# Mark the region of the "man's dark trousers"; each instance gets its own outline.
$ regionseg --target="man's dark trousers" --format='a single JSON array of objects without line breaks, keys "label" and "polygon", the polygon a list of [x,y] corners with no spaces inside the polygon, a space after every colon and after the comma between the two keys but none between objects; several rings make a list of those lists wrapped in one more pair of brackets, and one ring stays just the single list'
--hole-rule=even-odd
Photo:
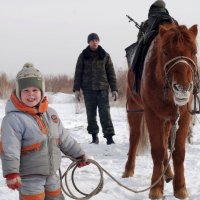
[{"label": "man's dark trousers", "polygon": [[99,130],[99,129],[96,118],[97,114],[97,108],[98,106],[99,115],[103,133],[105,138],[106,138],[109,136],[113,136],[114,134],[114,130],[110,114],[109,95],[109,91],[107,90],[85,90],[83,91],[85,104],[86,108],[88,125],[87,129],[89,134],[98,134]]}]

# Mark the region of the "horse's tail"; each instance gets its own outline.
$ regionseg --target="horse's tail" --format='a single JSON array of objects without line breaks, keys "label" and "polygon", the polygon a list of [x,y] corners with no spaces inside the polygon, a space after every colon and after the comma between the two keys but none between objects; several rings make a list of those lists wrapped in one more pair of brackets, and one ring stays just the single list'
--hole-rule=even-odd
[{"label": "horse's tail", "polygon": [[137,154],[138,152],[138,154],[142,154],[145,153],[148,149],[149,151],[150,145],[149,141],[148,130],[147,125],[145,119],[143,114],[143,116],[141,122],[140,128],[141,134],[139,145]]}]

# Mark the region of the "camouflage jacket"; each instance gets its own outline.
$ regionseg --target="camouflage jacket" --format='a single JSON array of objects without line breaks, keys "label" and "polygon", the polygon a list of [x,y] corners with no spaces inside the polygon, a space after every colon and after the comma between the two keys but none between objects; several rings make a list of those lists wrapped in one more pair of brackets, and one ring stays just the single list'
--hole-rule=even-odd
[{"label": "camouflage jacket", "polygon": [[90,49],[89,45],[87,48],[83,50],[81,54],[79,56],[76,66],[74,81],[73,91],[80,90],[80,89],[85,90],[108,90],[110,85],[111,91],[117,91],[116,77],[112,61],[110,55],[100,46],[99,46],[97,51],[95,52],[90,50]]}]

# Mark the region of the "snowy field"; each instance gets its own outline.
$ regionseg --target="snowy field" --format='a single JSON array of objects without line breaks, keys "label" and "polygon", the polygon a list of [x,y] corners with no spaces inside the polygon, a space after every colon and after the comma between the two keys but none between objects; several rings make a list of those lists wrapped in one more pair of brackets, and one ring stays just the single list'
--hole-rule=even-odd
[{"label": "snowy field", "polygon": [[[143,189],[149,186],[152,172],[152,160],[149,152],[146,153],[137,157],[135,173],[134,177],[126,179],[121,178],[127,157],[129,142],[128,136],[129,134],[125,108],[115,107],[116,106],[111,107],[111,114],[116,134],[114,137],[116,144],[112,145],[106,145],[106,142],[102,135],[102,132],[99,133],[100,143],[99,145],[89,144],[91,138],[86,129],[87,125],[85,109],[82,105],[77,106],[74,102],[74,97],[70,95],[61,94],[49,95],[50,106],[56,109],[65,127],[70,130],[73,137],[77,139],[77,140],[88,154],[119,181],[123,184],[135,190]],[[200,129],[199,116],[198,116],[194,130],[193,144],[187,144],[185,164],[185,170],[186,182],[190,200],[200,200],[200,194],[200,136],[199,131]],[[104,173],[104,185],[102,191],[90,199],[97,200],[148,200],[148,192],[138,193],[133,193],[119,186],[108,176]],[[85,192],[89,192],[96,187],[99,182],[99,172],[93,164],[77,170],[75,174],[76,182],[81,191]],[[10,190],[6,187],[4,178],[2,176],[1,163],[0,166],[0,200],[18,200],[18,192]],[[164,200],[176,200],[173,196],[172,184],[170,183],[165,184]],[[4,115],[5,101],[0,101],[0,124]],[[63,173],[70,163],[69,159],[63,159],[61,169]],[[70,199],[67,195],[65,199]]]}]

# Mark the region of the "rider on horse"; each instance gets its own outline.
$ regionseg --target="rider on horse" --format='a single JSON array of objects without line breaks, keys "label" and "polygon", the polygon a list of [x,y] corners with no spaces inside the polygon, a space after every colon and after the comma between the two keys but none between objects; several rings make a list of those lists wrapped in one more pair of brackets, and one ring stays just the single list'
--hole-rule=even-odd
[{"label": "rider on horse", "polygon": [[162,21],[166,19],[167,21],[170,18],[168,10],[165,8],[166,6],[165,2],[162,0],[157,0],[150,6],[148,15],[148,19],[145,21],[141,23],[140,27],[141,27],[139,32],[138,35],[138,40],[140,40],[145,34],[146,33],[152,30],[153,30],[157,29],[160,23],[162,23]]},{"label": "rider on horse", "polygon": [[168,10],[165,8],[166,4],[163,0],[156,0],[150,7],[147,20],[141,23],[136,44],[137,44],[133,61],[131,64],[132,69],[135,73],[135,81],[134,90],[139,91],[139,87],[140,87],[138,82],[141,78],[143,69],[143,65],[146,54],[149,47],[152,41],[158,33],[159,27],[160,24],[167,23],[177,23],[169,14]]}]

